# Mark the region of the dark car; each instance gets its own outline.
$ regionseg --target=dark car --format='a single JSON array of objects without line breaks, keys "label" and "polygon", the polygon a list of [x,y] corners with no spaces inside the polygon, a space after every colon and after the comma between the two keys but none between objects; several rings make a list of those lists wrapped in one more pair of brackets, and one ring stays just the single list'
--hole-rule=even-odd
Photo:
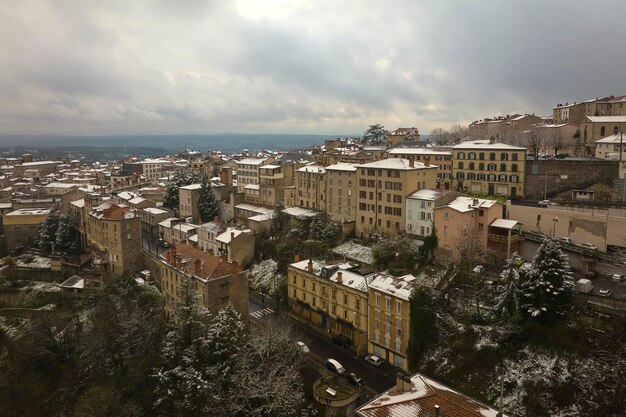
[{"label": "dark car", "polygon": [[363,379],[359,377],[354,373],[350,373],[346,375],[346,380],[351,384],[358,387],[363,387],[364,383]]},{"label": "dark car", "polygon": [[589,279],[593,279],[598,278],[600,274],[599,273],[598,271],[591,269],[590,269],[585,272],[585,277]]},{"label": "dark car", "polygon": [[340,335],[333,335],[331,338],[332,342],[340,346],[345,348],[349,346],[350,346],[351,342],[349,338],[342,334],[338,334]]}]

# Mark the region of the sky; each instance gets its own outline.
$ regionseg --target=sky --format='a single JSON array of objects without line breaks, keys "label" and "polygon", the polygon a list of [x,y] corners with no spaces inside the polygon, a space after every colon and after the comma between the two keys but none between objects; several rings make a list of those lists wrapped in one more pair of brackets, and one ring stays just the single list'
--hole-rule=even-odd
[{"label": "sky", "polygon": [[416,126],[422,133],[499,114],[528,113],[549,116],[553,105],[604,96],[626,94],[626,38],[623,31],[626,1],[530,0],[483,0],[376,1],[362,0],[127,0],[20,0],[0,8],[0,133],[49,134],[208,133],[212,132],[358,134],[377,122],[390,129]]}]

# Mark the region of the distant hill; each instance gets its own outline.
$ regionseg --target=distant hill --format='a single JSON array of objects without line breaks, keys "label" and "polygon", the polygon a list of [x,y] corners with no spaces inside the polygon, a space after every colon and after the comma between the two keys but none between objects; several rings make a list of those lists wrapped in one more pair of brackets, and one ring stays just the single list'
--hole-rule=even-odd
[{"label": "distant hill", "polygon": [[113,135],[91,136],[47,135],[0,135],[0,147],[4,148],[19,146],[26,148],[49,147],[132,147],[161,148],[171,152],[177,152],[189,147],[205,152],[209,150],[219,150],[225,152],[235,152],[245,149],[253,150],[262,149],[278,150],[300,148],[323,143],[325,139],[338,137],[334,135],[276,134],[234,134],[187,135],[183,134],[165,135]]}]

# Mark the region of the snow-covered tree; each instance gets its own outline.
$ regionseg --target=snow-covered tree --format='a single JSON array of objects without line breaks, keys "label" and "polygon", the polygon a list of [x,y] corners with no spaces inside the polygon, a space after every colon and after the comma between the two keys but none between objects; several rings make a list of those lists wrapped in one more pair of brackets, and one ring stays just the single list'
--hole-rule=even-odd
[{"label": "snow-covered tree", "polygon": [[48,253],[52,251],[52,245],[56,239],[57,231],[59,224],[59,216],[56,212],[50,214],[38,227],[34,242],[36,247],[43,251]]},{"label": "snow-covered tree", "polygon": [[524,277],[520,287],[522,292],[522,311],[527,315],[533,318],[549,319],[563,314],[568,305],[573,283],[569,270],[568,259],[562,252],[558,243],[551,239],[545,239],[540,246],[532,262],[532,266],[528,270]]},{"label": "snow-covered tree", "polygon": [[501,317],[506,317],[517,318],[521,312],[522,293],[520,287],[520,267],[523,262],[517,253],[514,253],[507,263],[505,268],[500,275],[503,282],[502,291],[496,298],[493,309],[496,314]]},{"label": "snow-covered tree", "polygon": [[201,187],[199,191],[198,201],[197,203],[198,207],[198,211],[202,222],[208,222],[213,220],[219,213],[219,209],[217,200],[214,195],[211,188],[212,188],[208,178],[206,175],[203,175],[201,183]]},{"label": "snow-covered tree", "polygon": [[78,252],[79,248],[76,231],[74,227],[75,219],[71,214],[64,214],[59,216],[58,226],[56,232],[55,241],[55,250],[59,253],[69,253],[69,254]]},{"label": "snow-covered tree", "polygon": [[251,288],[263,294],[268,294],[277,304],[277,299],[284,290],[287,284],[286,277],[278,272],[278,265],[276,261],[272,259],[266,259],[251,267],[249,284]]},{"label": "snow-covered tree", "polygon": [[176,173],[167,185],[164,200],[164,207],[174,210],[179,209],[179,187],[200,183],[202,179],[202,175],[196,170],[184,169],[186,170],[181,170]]},{"label": "snow-covered tree", "polygon": [[368,143],[374,145],[382,145],[386,144],[387,137],[389,136],[390,132],[384,128],[385,127],[379,124],[375,124],[373,125],[369,125],[368,129],[364,132],[363,139],[362,137],[364,143]]}]

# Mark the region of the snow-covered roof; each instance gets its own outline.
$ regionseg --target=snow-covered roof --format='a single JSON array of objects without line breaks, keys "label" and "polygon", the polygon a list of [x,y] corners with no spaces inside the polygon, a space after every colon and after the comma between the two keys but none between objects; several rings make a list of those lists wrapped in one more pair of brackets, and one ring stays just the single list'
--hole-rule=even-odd
[{"label": "snow-covered roof", "polygon": [[129,200],[129,203],[132,204],[139,204],[143,202],[143,201],[147,201],[147,200],[141,197],[136,197],[134,198]]},{"label": "snow-covered roof", "polygon": [[192,184],[184,186],[182,186],[178,189],[191,190],[198,190],[201,188],[201,184],[197,183],[199,184]]},{"label": "snow-covered roof", "polygon": [[276,218],[276,214],[273,210],[272,212],[262,214],[258,214],[250,217],[246,220],[250,221],[257,222],[262,222],[271,220],[275,218]]},{"label": "snow-covered roof", "polygon": [[407,160],[409,159],[395,158],[388,158],[368,163],[357,165],[358,168],[388,169],[389,170],[412,170],[423,169],[438,168],[433,165],[427,166],[422,163],[418,162],[413,162],[413,166],[411,166],[412,161]]},{"label": "snow-covered roof", "polygon": [[79,187],[80,185],[81,184],[69,183],[56,182],[52,182],[42,187],[45,188],[64,188],[68,189],[70,188]]},{"label": "snow-covered roof", "polygon": [[228,244],[230,243],[232,238],[237,238],[240,234],[244,233],[250,233],[251,235],[252,231],[248,229],[243,230],[235,228],[228,228],[227,230],[216,237],[216,240],[223,243]]},{"label": "snow-covered roof", "polygon": [[59,285],[59,287],[63,288],[74,289],[84,289],[85,285],[85,283],[84,279],[77,275],[73,275]]},{"label": "snow-covered roof", "polygon": [[260,168],[265,169],[277,169],[282,167],[280,165],[276,165],[268,164],[269,165],[264,165]]},{"label": "snow-covered roof", "polygon": [[143,208],[142,210],[148,213],[157,215],[162,214],[169,213],[167,212],[169,211],[154,207],[150,207],[146,208]]},{"label": "snow-covered roof", "polygon": [[411,199],[424,200],[433,201],[437,198],[445,193],[445,191],[433,189],[423,189],[414,192],[406,197]]},{"label": "snow-covered roof", "polygon": [[396,277],[385,273],[379,273],[374,278],[369,285],[370,288],[390,295],[408,301],[412,291],[415,287],[416,282],[416,277],[410,274],[405,275],[400,277]]},{"label": "snow-covered roof", "polygon": [[595,142],[595,143],[608,144],[618,144],[622,142],[626,143],[626,139],[623,138],[621,132],[616,134],[605,137],[596,141]]},{"label": "snow-covered roof", "polygon": [[235,206],[236,210],[237,209],[254,212],[259,214],[263,214],[274,213],[274,210],[268,208],[257,206],[250,204],[243,203]]},{"label": "snow-covered roof", "polygon": [[309,165],[302,167],[297,170],[298,172],[315,173],[324,174],[326,171],[325,167],[324,167],[317,165]]},{"label": "snow-covered roof", "polygon": [[516,220],[504,219],[495,219],[490,225],[491,227],[495,227],[510,230],[521,224],[520,222]]},{"label": "snow-covered roof", "polygon": [[38,215],[47,215],[51,213],[51,209],[47,208],[22,208],[8,213],[7,212],[6,216],[17,216]]},{"label": "snow-covered roof", "polygon": [[357,169],[356,164],[344,163],[340,162],[326,167],[324,168],[328,171],[342,171],[355,172]]},{"label": "snow-covered roof", "polygon": [[451,156],[451,152],[434,150],[430,148],[418,147],[414,148],[393,148],[388,150],[388,154],[392,155],[430,155]]},{"label": "snow-covered roof", "polygon": [[315,217],[319,215],[320,213],[315,211],[299,207],[290,207],[283,210],[282,211],[283,213],[294,217]]},{"label": "snow-covered roof", "polygon": [[212,221],[201,224],[199,227],[215,234],[219,233],[223,230],[223,226],[218,222]]},{"label": "snow-covered roof", "polygon": [[466,212],[471,211],[477,208],[489,208],[498,202],[495,200],[490,200],[477,198],[467,197],[457,197],[457,198],[444,207],[448,207],[460,212]]},{"label": "snow-covered roof", "polygon": [[248,184],[244,186],[244,189],[253,190],[259,190],[260,188],[260,184]]},{"label": "snow-covered roof", "polygon": [[478,140],[474,141],[466,141],[459,144],[453,146],[453,149],[458,150],[472,149],[481,150],[513,150],[526,151],[527,149],[523,147],[514,146],[509,144],[504,143],[496,142],[491,143],[490,140]]},{"label": "snow-covered roof", "polygon": [[268,159],[266,158],[244,158],[244,159],[237,161],[236,161],[238,165],[260,165]]},{"label": "snow-covered roof", "polygon": [[84,199],[80,199],[78,200],[77,200],[70,202],[70,204],[76,207],[81,208],[85,206],[85,201]]},{"label": "snow-covered roof", "polygon": [[[372,280],[374,275],[370,274],[365,276],[349,270],[354,268],[354,265],[350,263],[344,263],[333,265],[328,265],[320,261],[312,260],[313,266],[313,274],[328,279],[328,280],[353,289],[366,293],[368,290],[368,286]],[[293,263],[290,266],[307,272],[309,259]],[[341,284],[339,281],[339,273],[341,273]]]},{"label": "snow-covered roof", "polygon": [[588,116],[589,121],[595,123],[626,123],[626,116]]}]

